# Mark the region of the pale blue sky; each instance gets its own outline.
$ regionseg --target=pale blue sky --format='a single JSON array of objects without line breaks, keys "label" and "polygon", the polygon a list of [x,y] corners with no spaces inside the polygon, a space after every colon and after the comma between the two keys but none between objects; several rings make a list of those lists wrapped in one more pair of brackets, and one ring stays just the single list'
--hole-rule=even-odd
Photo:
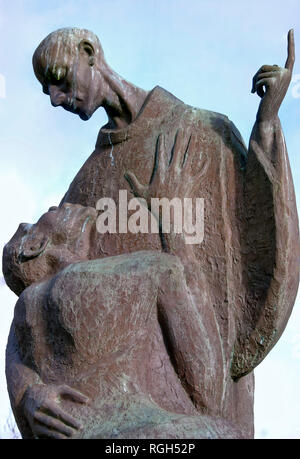
[{"label": "pale blue sky", "polygon": [[[52,107],[33,74],[31,60],[34,49],[47,34],[58,28],[68,26],[84,27],[92,30],[100,37],[108,63],[126,79],[145,89],[160,85],[188,104],[226,114],[238,126],[247,144],[258,107],[258,97],[250,93],[252,78],[262,64],[284,65],[286,57],[286,35],[290,27],[295,28],[296,52],[300,43],[300,0],[253,0],[249,1],[225,0],[113,0],[49,0],[45,2],[34,0],[0,0],[0,72],[5,78],[5,98],[0,98],[0,143],[1,165],[0,173],[1,207],[0,248],[10,238],[21,221],[33,222],[51,205],[57,204],[83,162],[93,150],[99,128],[107,121],[101,108],[88,123],[60,109]],[[288,437],[300,438],[299,410],[300,406],[300,306],[298,301],[285,333],[278,344],[256,371],[256,385],[255,422],[257,438]],[[288,147],[298,201],[300,197],[300,166],[299,143],[300,98],[296,98],[291,86],[281,109],[280,115]],[[0,323],[0,431],[8,412],[8,399],[6,393],[4,371],[4,351],[16,297],[1,281],[0,288],[2,311]],[[300,61],[296,61],[294,73],[300,75]]]}]

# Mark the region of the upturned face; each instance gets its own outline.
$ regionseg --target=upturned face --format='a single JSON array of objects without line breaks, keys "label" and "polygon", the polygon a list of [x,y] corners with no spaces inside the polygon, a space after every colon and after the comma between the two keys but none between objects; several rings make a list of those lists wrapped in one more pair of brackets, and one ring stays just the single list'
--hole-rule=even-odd
[{"label": "upturned face", "polygon": [[95,225],[97,213],[94,208],[65,203],[60,207],[53,207],[39,219],[37,223],[32,225],[24,223],[20,224],[15,234],[3,249],[3,272],[7,284],[18,296],[27,287],[35,282],[41,281],[56,273],[68,264],[87,259],[89,254],[91,229]]},{"label": "upturned face", "polygon": [[44,74],[40,80],[43,86],[43,92],[49,95],[53,106],[61,106],[66,110],[78,115],[84,120],[88,120],[99,106],[97,97],[98,97],[97,91],[98,87],[97,81],[99,77],[94,70],[93,49],[83,42],[80,46],[71,44],[66,47],[58,39],[57,43],[49,44],[46,50],[39,57],[38,62],[39,70]]}]

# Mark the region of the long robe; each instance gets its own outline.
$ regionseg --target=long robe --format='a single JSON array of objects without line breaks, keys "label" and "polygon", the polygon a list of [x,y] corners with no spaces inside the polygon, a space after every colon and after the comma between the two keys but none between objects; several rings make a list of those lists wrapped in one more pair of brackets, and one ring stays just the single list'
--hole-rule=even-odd
[{"label": "long robe", "polygon": [[[203,365],[209,367],[210,357],[214,359],[218,366],[208,377],[223,382],[219,384],[212,398],[218,409],[226,413],[233,401],[236,386],[232,383],[252,371],[270,350],[281,335],[293,306],[298,286],[298,260],[299,252],[298,223],[293,184],[284,140],[279,121],[275,121],[266,134],[255,124],[252,134],[248,153],[239,132],[232,122],[224,115],[188,106],[160,87],[155,87],[148,96],[136,120],[126,128],[120,130],[100,129],[95,151],[82,167],[71,184],[63,201],[95,206],[98,199],[111,196],[118,204],[118,193],[121,188],[130,191],[125,175],[127,171],[133,172],[141,184],[149,184],[155,172],[157,156],[156,149],[158,136],[164,134],[166,150],[171,152],[175,136],[179,129],[192,132],[196,139],[193,154],[194,174],[189,178],[195,185],[193,197],[203,197],[205,213],[203,242],[192,246],[191,251],[182,249],[181,241],[177,246],[175,236],[170,252],[179,255],[186,268],[187,279],[191,286],[204,325],[208,330],[208,340],[203,339]],[[155,234],[102,234],[94,252],[100,257],[146,249],[163,250],[163,244]],[[246,392],[252,394],[252,377],[245,382],[244,398]],[[270,151],[263,151],[266,138],[270,138]],[[203,383],[203,390],[207,390],[208,381]],[[174,187],[174,194],[170,199],[176,196],[178,189]],[[211,355],[208,350],[214,348]]]},{"label": "long robe", "polygon": [[[188,106],[160,87],[156,87],[149,94],[137,118],[127,128],[119,130],[100,129],[95,150],[79,171],[62,201],[95,207],[100,197],[112,198],[118,204],[120,190],[127,190],[132,197],[134,193],[125,177],[128,171],[134,174],[141,184],[150,184],[157,169],[157,145],[159,135],[164,135],[166,149],[172,162],[172,146],[179,129],[193,134],[195,141],[192,156],[193,171],[189,178],[190,186],[179,188],[170,182],[168,198],[179,197],[204,198],[204,238],[202,243],[184,247],[181,235],[167,235],[167,247],[161,234],[136,234],[130,233],[100,234],[95,238],[92,258],[96,259],[142,251],[168,251],[181,259],[194,313],[179,316],[175,318],[162,324],[161,331],[179,380],[200,413],[220,417],[237,423],[247,437],[253,436],[253,369],[265,357],[282,333],[294,302],[298,284],[298,224],[293,187],[285,145],[280,126],[276,121],[266,134],[255,124],[248,152],[238,131],[226,116]],[[264,135],[271,139],[270,151],[263,151]],[[80,285],[80,278],[74,273],[74,283]],[[164,197],[164,187],[154,195]]]}]

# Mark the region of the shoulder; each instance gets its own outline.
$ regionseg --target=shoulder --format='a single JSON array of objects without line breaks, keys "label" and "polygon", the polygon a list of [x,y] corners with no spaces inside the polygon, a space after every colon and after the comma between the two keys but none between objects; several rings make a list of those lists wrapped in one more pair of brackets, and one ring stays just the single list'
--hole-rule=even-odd
[{"label": "shoulder", "polygon": [[240,132],[234,123],[224,114],[190,106],[184,104],[184,108],[182,112],[182,124],[185,128],[190,129],[202,145],[212,146],[214,143],[216,147],[221,142],[230,151],[239,158],[242,169],[244,168],[247,156],[247,148]]},{"label": "shoulder", "polygon": [[15,306],[15,318],[21,315],[24,316],[29,315],[31,310],[33,310],[36,306],[42,299],[47,292],[50,284],[49,280],[38,283],[35,283],[26,288],[21,294],[18,299]]},{"label": "shoulder", "polygon": [[191,106],[184,104],[183,116],[186,122],[191,122],[194,126],[194,128],[210,128],[220,133],[224,132],[226,130],[231,129],[231,122],[227,116],[221,113],[208,110]]},{"label": "shoulder", "polygon": [[99,281],[101,275],[109,271],[109,267],[107,267],[107,262],[105,263],[106,258],[104,259],[100,259],[81,261],[69,265],[60,271],[57,275],[53,277],[49,285],[47,294],[48,300],[51,304],[63,302],[66,303],[71,302],[76,303],[77,299],[88,292],[101,289]]}]

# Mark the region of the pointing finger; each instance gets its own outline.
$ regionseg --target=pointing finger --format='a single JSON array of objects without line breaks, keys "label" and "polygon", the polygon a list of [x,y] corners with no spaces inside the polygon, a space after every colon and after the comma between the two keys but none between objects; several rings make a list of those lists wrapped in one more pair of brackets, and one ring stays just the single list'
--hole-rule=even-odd
[{"label": "pointing finger", "polygon": [[291,71],[293,70],[293,68],[295,60],[295,50],[294,35],[294,31],[292,28],[288,33],[288,54],[287,59],[285,64],[285,68]]}]

